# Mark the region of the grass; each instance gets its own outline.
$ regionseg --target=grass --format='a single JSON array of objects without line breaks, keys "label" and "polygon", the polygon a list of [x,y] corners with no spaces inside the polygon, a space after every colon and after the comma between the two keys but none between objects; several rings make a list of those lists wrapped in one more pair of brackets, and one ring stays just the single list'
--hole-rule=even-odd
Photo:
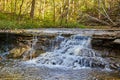
[{"label": "grass", "polygon": [[26,29],[30,28],[28,29],[33,28],[85,28],[85,26],[78,23],[71,23],[63,24],[60,26],[59,24],[55,24],[52,22],[51,21],[47,22],[31,21],[20,21],[20,22],[13,20],[12,21],[8,20],[0,20],[0,29]]},{"label": "grass", "polygon": [[42,20],[38,19],[31,20],[30,18],[25,16],[24,18],[21,18],[21,20],[18,20],[18,16],[16,15],[13,16],[13,14],[10,14],[0,13],[0,29],[24,29],[39,28],[85,28],[85,26],[80,24],[80,23],[75,22],[71,22],[65,23],[63,20],[63,24],[62,22],[61,26],[59,21],[56,21],[55,23],[51,20],[46,18],[46,20]]},{"label": "grass", "polygon": [[[63,21],[60,25],[60,21],[56,21],[55,24],[52,20],[48,19],[44,20],[37,19],[31,20],[28,16],[23,18],[20,20],[16,19],[19,17],[17,15],[13,16],[14,15],[8,14],[0,13],[0,29],[25,29],[40,28],[77,28],[86,29],[84,28],[91,29],[110,29],[112,28],[109,26],[85,26],[77,22],[73,21],[66,23],[65,23],[64,19]],[[113,28],[111,29],[116,29],[117,28]]]}]

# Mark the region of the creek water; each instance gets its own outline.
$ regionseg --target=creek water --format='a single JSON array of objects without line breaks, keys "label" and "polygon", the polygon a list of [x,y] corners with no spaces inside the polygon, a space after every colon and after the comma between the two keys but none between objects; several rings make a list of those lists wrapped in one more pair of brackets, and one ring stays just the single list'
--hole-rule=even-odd
[{"label": "creek water", "polygon": [[[110,66],[109,62],[98,53],[94,50],[92,49],[91,42],[91,37],[89,36],[79,34],[70,36],[71,37],[63,37],[60,33],[55,39],[51,41],[51,47],[49,50],[35,58],[32,59],[32,56],[29,61],[24,61],[20,60],[12,59],[1,61],[0,72],[0,80],[120,80],[120,76],[118,71],[115,71],[111,69],[110,70]],[[31,47],[26,53],[24,56],[24,59],[28,54],[30,55],[35,51],[34,47],[36,46],[38,40],[37,37],[33,37],[32,44],[30,45]]]},{"label": "creek water", "polygon": [[96,51],[92,50],[91,45],[91,38],[89,36],[79,35],[72,35],[71,37],[67,38],[64,37],[59,35],[55,39],[52,43],[50,52],[47,52],[34,59],[30,60],[25,62],[25,64],[34,64],[38,66],[43,65],[50,67],[52,66],[55,67],[63,67],[75,69],[87,68],[98,67],[96,68],[100,67],[99,68],[109,69],[109,63],[108,63],[98,54],[94,52]]}]

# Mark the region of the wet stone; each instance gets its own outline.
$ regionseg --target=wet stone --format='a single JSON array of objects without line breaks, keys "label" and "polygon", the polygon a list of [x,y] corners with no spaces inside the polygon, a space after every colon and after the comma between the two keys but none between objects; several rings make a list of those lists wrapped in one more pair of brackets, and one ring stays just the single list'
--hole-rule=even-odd
[{"label": "wet stone", "polygon": [[115,39],[113,42],[113,43],[120,44],[120,39]]},{"label": "wet stone", "polygon": [[2,58],[0,55],[0,60],[1,62]]},{"label": "wet stone", "polygon": [[110,68],[113,69],[117,69],[117,65],[116,67],[115,64],[110,64]]}]

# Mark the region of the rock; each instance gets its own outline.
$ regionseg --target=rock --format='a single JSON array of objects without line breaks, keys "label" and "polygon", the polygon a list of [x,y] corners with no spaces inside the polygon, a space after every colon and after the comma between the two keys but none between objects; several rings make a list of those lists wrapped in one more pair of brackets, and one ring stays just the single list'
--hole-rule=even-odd
[{"label": "rock", "polygon": [[28,60],[34,58],[32,57],[36,57],[35,56],[36,51],[34,50],[28,49],[30,50],[25,51],[23,55],[23,60]]},{"label": "rock", "polygon": [[116,64],[110,64],[110,68],[112,69],[116,69],[118,68],[114,65]]},{"label": "rock", "polygon": [[101,61],[97,60],[93,60],[92,63],[91,67],[94,68],[105,68],[105,65],[107,64],[103,64]]},{"label": "rock", "polygon": [[116,38],[116,34],[114,33],[105,33],[107,34],[97,33],[99,34],[95,33],[97,34],[93,34],[93,39],[99,39],[104,40],[105,39],[109,40],[114,39]]},{"label": "rock", "polygon": [[113,42],[113,43],[120,44],[120,39],[115,39]]},{"label": "rock", "polygon": [[120,64],[116,64],[117,67],[120,67]]},{"label": "rock", "polygon": [[111,65],[110,63],[110,68],[113,69],[118,70],[116,69],[120,68],[120,64],[118,63],[112,63]]},{"label": "rock", "polygon": [[30,60],[32,57],[32,59],[37,57],[41,54],[45,52],[42,50],[34,50],[31,52],[30,53],[31,50],[27,50],[29,51],[24,52],[23,60]]},{"label": "rock", "polygon": [[1,62],[2,58],[0,55],[0,60]]},{"label": "rock", "polygon": [[119,38],[120,38],[120,32],[118,32],[117,34],[116,32],[116,37]]},{"label": "rock", "polygon": [[11,58],[21,58],[25,51],[27,51],[31,48],[30,47],[26,45],[27,46],[22,47],[18,47],[14,48],[11,50],[10,49],[10,54],[6,57]]}]

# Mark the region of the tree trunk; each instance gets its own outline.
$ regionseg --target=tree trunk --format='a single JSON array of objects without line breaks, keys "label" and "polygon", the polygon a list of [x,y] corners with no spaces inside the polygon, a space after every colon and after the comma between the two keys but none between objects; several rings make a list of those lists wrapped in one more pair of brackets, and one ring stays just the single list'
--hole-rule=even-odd
[{"label": "tree trunk", "polygon": [[55,26],[56,17],[55,10],[55,0],[53,0],[53,20]]},{"label": "tree trunk", "polygon": [[42,18],[44,21],[45,15],[45,10],[46,4],[46,0],[44,0],[44,3],[42,9],[43,9],[42,14]]},{"label": "tree trunk", "polygon": [[42,8],[42,1],[40,0],[39,5],[40,10],[39,8],[39,13],[38,17],[41,18]]},{"label": "tree trunk", "polygon": [[61,8],[60,21],[60,27],[62,25],[64,18],[65,12],[66,4],[65,0],[62,0]]},{"label": "tree trunk", "polygon": [[3,11],[7,10],[5,9],[6,7],[6,2],[7,1],[3,0]]},{"label": "tree trunk", "polygon": [[34,14],[35,6],[35,0],[32,0],[32,2],[30,14],[30,18],[33,19],[34,18]]},{"label": "tree trunk", "polygon": [[20,21],[21,16],[22,8],[24,1],[25,0],[22,0],[22,2],[20,6],[20,12],[19,10],[18,20]]},{"label": "tree trunk", "polygon": [[13,1],[11,0],[10,4],[11,6],[11,14],[13,11]]},{"label": "tree trunk", "polygon": [[[98,0],[98,9],[101,10],[101,0]],[[98,13],[98,18],[101,19],[101,13]]]},{"label": "tree trunk", "polygon": [[17,1],[18,0],[15,0],[14,5],[14,13],[16,13]]},{"label": "tree trunk", "polygon": [[68,5],[66,12],[66,22],[67,24],[69,20],[69,16],[70,6],[70,0],[68,0],[67,7]]}]

